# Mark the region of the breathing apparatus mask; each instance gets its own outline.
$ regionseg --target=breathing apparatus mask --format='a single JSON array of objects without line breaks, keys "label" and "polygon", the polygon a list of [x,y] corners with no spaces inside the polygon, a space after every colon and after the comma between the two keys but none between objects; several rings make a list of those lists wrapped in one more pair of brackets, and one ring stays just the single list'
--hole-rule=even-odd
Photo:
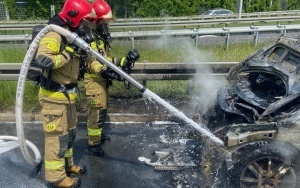
[{"label": "breathing apparatus mask", "polygon": [[93,21],[88,21],[87,19],[83,19],[79,24],[78,26],[75,30],[75,31],[78,35],[80,37],[86,41],[87,43],[91,43],[91,42],[96,40],[94,34],[93,35],[93,30],[96,29],[95,23],[91,22]]},{"label": "breathing apparatus mask", "polygon": [[96,25],[97,25],[96,28],[96,33],[100,38],[109,43],[113,42],[112,41],[112,40],[109,30],[108,23],[104,20],[99,20]]},{"label": "breathing apparatus mask", "polygon": [[[93,32],[96,28],[96,26],[93,20],[94,19],[82,19],[75,31],[78,35],[78,36],[84,40],[86,41],[84,42],[90,43],[96,40],[96,38]],[[84,75],[87,71],[87,64],[86,60],[88,56],[87,55],[86,51],[82,50],[83,49],[78,49],[78,47],[76,47],[78,52],[80,55],[81,62],[79,67],[80,71],[78,78],[79,81],[84,79]]]}]

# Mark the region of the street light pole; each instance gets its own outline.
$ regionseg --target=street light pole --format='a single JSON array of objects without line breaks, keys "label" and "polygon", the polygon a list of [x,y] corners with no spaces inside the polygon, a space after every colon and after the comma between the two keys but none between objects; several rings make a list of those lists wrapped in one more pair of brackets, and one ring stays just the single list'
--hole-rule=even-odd
[{"label": "street light pole", "polygon": [[243,4],[243,0],[240,0],[239,13],[239,14],[238,18],[241,19],[242,9]]}]

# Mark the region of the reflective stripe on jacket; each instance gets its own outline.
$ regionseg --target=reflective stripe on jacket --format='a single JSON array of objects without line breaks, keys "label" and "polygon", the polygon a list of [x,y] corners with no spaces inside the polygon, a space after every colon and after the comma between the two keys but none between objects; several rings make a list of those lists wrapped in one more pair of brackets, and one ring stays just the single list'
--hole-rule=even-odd
[{"label": "reflective stripe on jacket", "polygon": [[[44,99],[48,101],[52,101],[52,102],[68,104],[69,102],[64,93],[60,92],[56,92],[47,90],[40,87],[39,93],[39,97],[40,99]],[[70,99],[70,103],[74,103],[78,96],[77,93],[68,93],[68,95]]]},{"label": "reflective stripe on jacket", "polygon": [[[50,80],[60,85],[65,85],[69,84],[76,83],[79,75],[79,71],[80,59],[75,57],[71,57],[65,50],[60,48],[66,44],[62,45],[61,44],[63,40],[62,36],[55,32],[49,32],[41,39],[38,51],[36,57],[41,68],[45,68],[46,67],[48,71],[44,71],[44,77],[48,78],[48,74],[50,71]],[[63,93],[50,91],[40,88],[39,95],[40,99],[42,99],[54,102],[65,103],[69,103],[68,99]],[[70,102],[74,104],[77,94],[68,94],[71,100]]]},{"label": "reflective stripe on jacket", "polygon": [[[105,81],[105,79],[101,77],[101,71],[102,69],[106,69],[107,66],[105,64],[98,61],[96,61],[89,64],[88,65],[88,72],[84,75],[84,79],[94,81]],[[107,53],[105,50],[105,46],[103,41],[101,40],[96,41],[98,42],[93,42],[91,43],[91,47],[96,51],[100,53],[104,57],[108,60],[112,62],[114,58],[108,57]]]}]

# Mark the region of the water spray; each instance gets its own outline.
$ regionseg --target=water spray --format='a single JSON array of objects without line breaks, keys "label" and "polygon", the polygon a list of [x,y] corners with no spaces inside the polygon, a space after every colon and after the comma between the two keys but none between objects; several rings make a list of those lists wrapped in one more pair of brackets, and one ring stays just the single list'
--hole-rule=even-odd
[{"label": "water spray", "polygon": [[[94,50],[90,46],[90,45],[81,38],[75,33],[73,33],[59,26],[55,25],[48,25],[42,29],[32,42],[26,54],[22,64],[17,85],[15,110],[16,118],[17,139],[19,143],[20,149],[25,159],[29,164],[36,165],[40,164],[41,160],[41,155],[35,145],[25,139],[24,133],[23,120],[23,100],[26,80],[28,71],[31,63],[38,48],[41,38],[45,36],[48,32],[53,31],[65,37],[69,42],[74,44],[83,50],[88,52],[95,56],[97,60],[105,64],[133,85],[137,87],[141,92],[154,99],[168,108],[172,112],[176,113],[177,116],[183,119],[188,123],[192,125],[198,130],[202,132],[206,136],[207,136],[220,145],[224,144],[221,140],[208,131],[200,127],[200,126],[180,112],[175,108],[156,95],[146,88],[141,84],[135,80],[121,69]],[[28,150],[27,146],[31,148],[34,152],[35,158],[32,157]],[[16,140],[16,138],[6,137],[4,138],[9,139]]]},{"label": "water spray", "polygon": [[[203,135],[207,137],[219,145],[224,145],[224,142],[209,131],[206,129],[200,126],[195,122],[189,118],[184,115],[184,114],[161,98],[154,93],[149,90],[142,85],[114,64],[109,61],[101,55],[88,46],[85,50],[89,51],[92,54],[101,62],[105,64],[116,72],[129,82],[135,86],[146,96],[155,100],[164,106],[178,117],[182,119],[187,123],[203,134]],[[81,41],[85,42],[84,40]],[[77,45],[76,41],[75,44]]]}]

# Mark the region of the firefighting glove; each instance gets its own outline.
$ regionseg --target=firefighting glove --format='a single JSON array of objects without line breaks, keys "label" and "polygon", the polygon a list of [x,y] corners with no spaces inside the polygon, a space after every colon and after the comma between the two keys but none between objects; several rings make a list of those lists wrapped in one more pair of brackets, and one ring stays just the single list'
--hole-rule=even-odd
[{"label": "firefighting glove", "polygon": [[137,50],[133,49],[131,50],[127,53],[126,57],[122,58],[120,62],[120,67],[124,67],[128,68],[128,67],[132,68],[132,66],[135,62],[136,61],[138,60],[140,56]]},{"label": "firefighting glove", "polygon": [[104,79],[113,80],[123,81],[125,79],[123,78],[117,73],[111,69],[110,68],[106,68],[101,70],[101,75]]}]

